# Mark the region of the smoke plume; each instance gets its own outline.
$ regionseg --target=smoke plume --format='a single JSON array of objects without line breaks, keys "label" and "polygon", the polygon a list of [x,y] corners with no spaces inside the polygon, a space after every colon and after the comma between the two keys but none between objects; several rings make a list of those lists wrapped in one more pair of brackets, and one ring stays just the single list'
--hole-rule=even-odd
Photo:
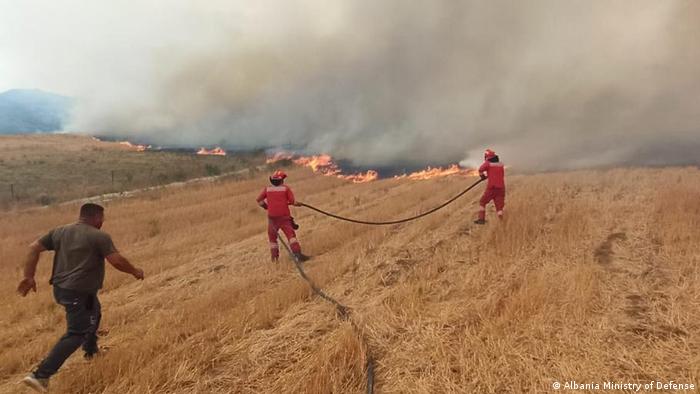
[{"label": "smoke plume", "polygon": [[689,0],[635,0],[609,2],[542,0],[523,2],[483,0],[438,0],[411,2],[399,0],[359,0],[335,2],[316,0],[243,2],[193,2],[185,15],[190,31],[169,35],[179,24],[166,21],[141,37],[128,68],[115,63],[114,82],[108,87],[84,92],[71,129],[101,134],[126,136],[143,142],[192,146],[219,144],[245,148],[287,146],[324,153],[365,166],[413,165],[455,162],[476,165],[486,147],[494,148],[509,165],[533,170],[575,168],[617,164],[654,165],[697,163],[700,141],[700,3]]}]

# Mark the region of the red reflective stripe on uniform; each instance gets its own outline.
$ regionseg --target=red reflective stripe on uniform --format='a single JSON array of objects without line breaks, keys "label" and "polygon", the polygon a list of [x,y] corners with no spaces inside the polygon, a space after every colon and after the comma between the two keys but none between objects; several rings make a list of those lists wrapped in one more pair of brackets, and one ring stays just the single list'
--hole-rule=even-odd
[{"label": "red reflective stripe on uniform", "polygon": [[290,238],[289,240],[290,244],[293,243],[298,243],[298,240],[295,238]]},{"label": "red reflective stripe on uniform", "polygon": [[279,191],[285,192],[287,191],[287,187],[285,186],[270,186],[266,189],[268,193],[271,192],[281,192]]}]

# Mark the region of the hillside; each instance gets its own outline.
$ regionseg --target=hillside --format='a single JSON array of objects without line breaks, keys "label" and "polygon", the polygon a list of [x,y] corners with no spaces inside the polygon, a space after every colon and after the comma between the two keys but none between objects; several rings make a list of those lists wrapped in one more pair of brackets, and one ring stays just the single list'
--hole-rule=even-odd
[{"label": "hillside", "polygon": [[[668,381],[699,384],[700,368],[700,171],[694,168],[626,169],[510,176],[506,220],[481,227],[471,224],[481,187],[438,214],[409,224],[386,227],[371,227],[342,223],[296,207],[302,245],[315,258],[306,264],[307,271],[327,292],[352,308],[352,315],[369,343],[366,349],[348,322],[339,319],[331,306],[311,294],[286,257],[277,267],[269,263],[264,214],[253,201],[267,176],[159,192],[107,204],[107,229],[123,253],[146,270],[147,279],[140,283],[110,268],[101,298],[103,306],[103,344],[109,352],[89,366],[76,354],[50,383],[56,393],[359,393],[365,390],[365,364],[368,351],[375,360],[377,393],[550,392],[553,382]],[[0,213],[0,297],[7,301],[0,305],[0,393],[22,392],[15,382],[40,359],[63,331],[63,313],[53,304],[46,281],[51,267],[48,255],[40,262],[40,291],[24,299],[13,294],[25,246],[53,226],[73,221],[77,206],[53,206],[45,210],[20,213]],[[423,181],[392,180],[355,184],[298,169],[291,171],[289,180],[300,200],[346,215],[372,220],[401,217],[435,206],[473,182],[457,177]]]},{"label": "hillside", "polygon": [[0,93],[0,134],[11,134],[58,131],[63,129],[64,123],[68,120],[73,103],[73,99],[59,95],[38,90],[13,89]]},{"label": "hillside", "polygon": [[99,141],[86,136],[59,134],[43,135],[20,135],[0,136],[0,209],[36,205],[47,205],[63,201],[108,193],[120,192],[196,178],[233,172],[263,164],[265,155],[253,153],[238,153],[226,156],[209,156],[195,155],[191,152],[149,151],[142,152],[115,142]]}]

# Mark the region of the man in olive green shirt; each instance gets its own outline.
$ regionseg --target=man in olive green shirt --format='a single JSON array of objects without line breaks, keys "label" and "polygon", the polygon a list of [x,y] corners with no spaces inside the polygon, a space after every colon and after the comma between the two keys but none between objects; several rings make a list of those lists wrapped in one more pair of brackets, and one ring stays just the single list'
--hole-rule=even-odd
[{"label": "man in olive green shirt", "polygon": [[54,251],[53,267],[50,282],[53,286],[54,299],[66,309],[67,331],[36,370],[23,379],[23,383],[40,392],[47,391],[49,378],[55,374],[69,356],[82,346],[86,358],[91,358],[98,352],[97,339],[97,331],[101,318],[101,306],[96,295],[103,285],[106,259],[118,270],[131,274],[137,279],[144,279],[143,270],[136,268],[118,252],[108,234],[100,230],[104,220],[104,208],[98,205],[88,203],[81,206],[79,222],[56,228],[30,245],[30,250],[24,265],[24,278],[18,286],[18,292],[25,297],[30,290],[36,291],[35,273],[40,254],[44,251]]}]

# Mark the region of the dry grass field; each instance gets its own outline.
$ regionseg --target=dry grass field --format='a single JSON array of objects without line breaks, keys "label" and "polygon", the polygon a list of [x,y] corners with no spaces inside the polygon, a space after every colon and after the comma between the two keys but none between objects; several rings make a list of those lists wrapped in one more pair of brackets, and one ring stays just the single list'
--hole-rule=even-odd
[{"label": "dry grass field", "polygon": [[139,152],[115,142],[96,141],[90,137],[64,134],[58,135],[41,135],[0,136],[0,209],[33,205],[45,205],[78,198],[136,189],[238,170],[264,163],[264,155],[242,154],[226,156],[200,156],[189,153],[162,151]]},{"label": "dry grass field", "polygon": [[[472,224],[482,186],[433,216],[411,223],[387,227],[370,227],[339,222],[296,207],[302,247],[315,258],[306,264],[307,273],[332,296],[349,306],[370,347],[366,349],[350,324],[336,317],[333,307],[314,296],[286,257],[275,267],[269,262],[264,212],[255,205],[254,198],[266,182],[266,176],[150,192],[132,199],[108,202],[106,227],[123,253],[147,271],[142,283],[109,268],[102,299],[104,317],[101,344],[109,349],[104,357],[87,363],[77,353],[51,381],[55,393],[364,393],[367,352],[376,360],[376,393],[470,393],[551,392],[553,381],[586,383],[670,381],[699,384],[700,368],[700,171],[695,168],[662,169],[623,169],[510,176],[505,221],[479,226]],[[40,360],[64,329],[63,312],[53,303],[47,281],[50,270],[49,255],[39,263],[40,290],[24,299],[14,294],[25,246],[51,227],[73,221],[78,205],[0,214],[0,298],[0,393],[25,393],[16,382]],[[413,214],[437,205],[473,181],[458,177],[422,181],[392,180],[355,184],[300,169],[291,171],[289,181],[300,200],[345,215],[367,219],[390,219]]]}]

